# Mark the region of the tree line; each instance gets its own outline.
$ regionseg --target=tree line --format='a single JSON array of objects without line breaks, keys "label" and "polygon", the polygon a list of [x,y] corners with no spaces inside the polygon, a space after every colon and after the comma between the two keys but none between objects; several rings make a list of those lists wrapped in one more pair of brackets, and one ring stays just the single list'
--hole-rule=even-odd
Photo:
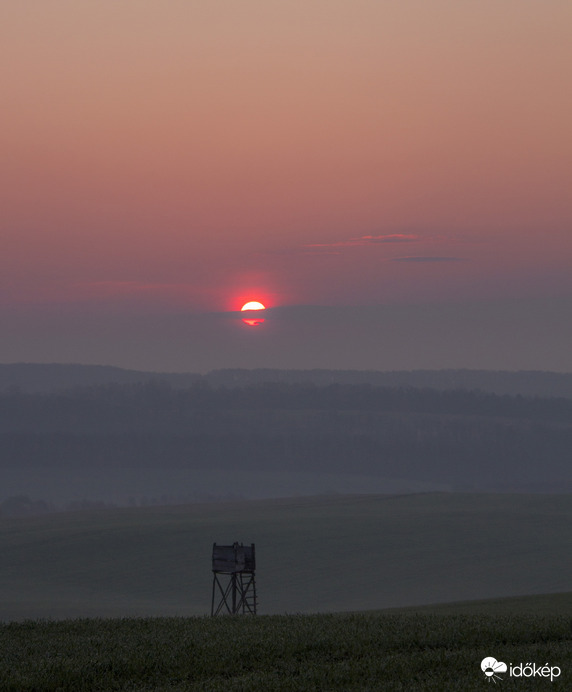
[{"label": "tree line", "polygon": [[375,387],[364,385],[291,385],[275,383],[254,387],[216,389],[202,383],[176,390],[162,383],[88,387],[48,394],[7,393],[0,396],[0,467],[65,469],[70,467],[96,469],[145,467],[263,471],[311,471],[327,473],[354,473],[448,483],[459,489],[572,490],[570,458],[572,447],[572,401],[565,399],[543,399],[459,391]]}]

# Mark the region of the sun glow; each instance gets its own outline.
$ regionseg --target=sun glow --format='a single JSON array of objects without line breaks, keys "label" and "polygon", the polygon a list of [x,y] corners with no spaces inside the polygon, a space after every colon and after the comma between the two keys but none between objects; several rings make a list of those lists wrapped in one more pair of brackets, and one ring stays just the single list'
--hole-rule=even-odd
[{"label": "sun glow", "polygon": [[[241,311],[247,311],[245,312],[256,311],[262,311],[266,310],[265,305],[257,301],[249,301],[242,306]],[[257,317],[253,317],[243,318],[243,322],[249,326],[258,326],[264,322],[264,318],[256,316]]]}]

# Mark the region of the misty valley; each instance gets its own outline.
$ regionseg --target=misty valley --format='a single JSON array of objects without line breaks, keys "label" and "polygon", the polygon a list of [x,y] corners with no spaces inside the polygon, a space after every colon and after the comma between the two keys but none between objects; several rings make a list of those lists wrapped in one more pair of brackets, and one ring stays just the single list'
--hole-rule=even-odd
[{"label": "misty valley", "polygon": [[[571,492],[572,398],[491,393],[480,389],[449,389],[421,386],[385,386],[345,382],[316,383],[308,373],[306,381],[283,381],[276,381],[249,371],[193,379],[168,381],[157,379],[119,383],[111,381],[35,391],[12,385],[0,392],[1,510],[5,516],[105,506],[132,506],[343,493],[393,493],[439,491],[499,492]],[[492,381],[491,373],[483,374],[482,382]]]}]

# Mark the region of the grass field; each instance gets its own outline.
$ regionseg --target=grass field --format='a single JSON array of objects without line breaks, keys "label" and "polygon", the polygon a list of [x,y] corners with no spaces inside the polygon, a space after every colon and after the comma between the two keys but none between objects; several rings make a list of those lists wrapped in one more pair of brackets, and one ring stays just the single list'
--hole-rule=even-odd
[{"label": "grass field", "polygon": [[[0,689],[6,692],[105,692],[114,690],[175,692],[282,691],[431,690],[441,692],[492,689],[491,681],[503,690],[570,690],[572,683],[572,593],[554,596],[452,605],[415,610],[408,609],[374,613],[202,618],[86,619],[55,622],[32,621],[0,625]],[[486,677],[479,664],[489,655],[506,663],[510,670],[495,680]],[[555,677],[516,678],[509,673],[531,662],[539,668],[547,664]]]},{"label": "grass field", "polygon": [[[83,512],[0,521],[0,607],[0,689],[7,692],[220,691],[320,690],[327,692],[362,690],[477,690],[497,688],[509,690],[572,689],[571,496],[435,494],[397,496],[347,496]],[[256,542],[260,617],[200,617],[210,610],[212,544],[237,541]],[[552,681],[544,677],[516,678],[509,673],[521,664],[556,667],[562,672]],[[498,680],[485,677],[479,663],[490,655],[512,667]]]},{"label": "grass field", "polygon": [[400,496],[344,496],[67,513],[35,518],[0,520],[0,621],[44,618],[178,616],[206,615],[210,610],[212,543],[255,542],[257,550],[257,584],[261,614],[307,613],[374,610],[402,606],[569,591],[572,583],[572,497],[568,495],[493,495],[432,493]]}]

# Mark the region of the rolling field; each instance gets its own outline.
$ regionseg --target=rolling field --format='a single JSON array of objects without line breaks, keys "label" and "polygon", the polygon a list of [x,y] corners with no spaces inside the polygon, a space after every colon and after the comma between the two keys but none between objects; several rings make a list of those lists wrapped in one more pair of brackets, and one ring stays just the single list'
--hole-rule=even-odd
[{"label": "rolling field", "polygon": [[572,582],[572,497],[568,495],[492,495],[433,493],[397,496],[345,496],[113,510],[55,514],[42,517],[0,520],[0,621],[46,618],[183,616],[204,615],[210,611],[212,543],[256,542],[259,607],[260,614],[308,613],[375,610],[397,607],[570,591]]},{"label": "rolling field", "polygon": [[[512,612],[499,614],[497,601],[438,608],[377,613],[201,618],[90,619],[49,622],[43,621],[0,624],[0,688],[6,692],[109,692],[114,690],[177,692],[277,691],[328,692],[421,690],[451,692],[491,689],[491,681],[506,690],[569,690],[572,682],[572,632],[570,625],[572,594],[538,598],[532,597],[504,603]],[[508,670],[498,672],[495,678],[485,676],[480,663],[490,656],[505,663]],[[541,614],[563,608],[564,604],[568,615]],[[536,673],[523,679],[522,674],[532,672],[534,663]]]}]

